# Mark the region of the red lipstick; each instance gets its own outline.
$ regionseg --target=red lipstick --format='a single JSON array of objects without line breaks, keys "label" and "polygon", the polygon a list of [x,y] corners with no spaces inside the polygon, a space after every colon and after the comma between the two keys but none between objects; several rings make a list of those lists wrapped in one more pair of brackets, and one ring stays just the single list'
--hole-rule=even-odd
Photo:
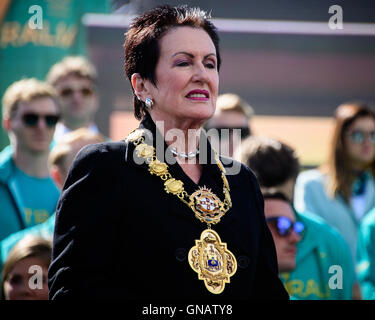
[{"label": "red lipstick", "polygon": [[208,100],[210,96],[208,91],[206,90],[194,89],[196,90],[191,90],[186,96],[186,98],[193,100],[203,101],[207,101]]}]

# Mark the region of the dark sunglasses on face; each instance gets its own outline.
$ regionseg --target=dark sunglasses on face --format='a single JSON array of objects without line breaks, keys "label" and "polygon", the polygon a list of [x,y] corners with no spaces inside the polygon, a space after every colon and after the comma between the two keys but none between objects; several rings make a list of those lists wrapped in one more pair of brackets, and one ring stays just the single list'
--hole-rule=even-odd
[{"label": "dark sunglasses on face", "polygon": [[[221,138],[224,134],[225,134],[229,132],[229,134],[233,134],[233,130],[235,129],[240,130],[241,139],[244,139],[251,134],[250,129],[247,127],[227,128],[229,127],[212,127],[214,128],[210,128],[207,130],[214,129],[218,130],[218,132]],[[225,131],[223,130],[226,129]]]},{"label": "dark sunglasses on face", "polygon": [[92,88],[88,87],[83,87],[79,89],[69,88],[71,87],[66,87],[60,91],[60,95],[64,97],[71,97],[75,91],[76,91],[80,92],[82,96],[86,97],[91,96],[94,92],[94,90]]},{"label": "dark sunglasses on face", "polygon": [[348,134],[352,142],[357,143],[363,143],[367,137],[370,137],[370,141],[373,143],[375,143],[375,131],[365,131],[357,129],[358,130],[354,130]]},{"label": "dark sunglasses on face", "polygon": [[274,226],[279,236],[284,237],[286,237],[290,235],[293,230],[297,235],[302,236],[305,230],[305,226],[302,222],[298,221],[294,222],[290,219],[284,216],[280,216],[278,217],[273,217],[266,219],[267,223],[268,223],[273,226]]},{"label": "dark sunglasses on face", "polygon": [[36,127],[39,121],[39,118],[43,118],[46,124],[49,128],[53,128],[57,123],[60,117],[60,116],[55,114],[47,115],[41,115],[34,113],[27,113],[22,116],[23,123],[27,126],[30,127]]}]

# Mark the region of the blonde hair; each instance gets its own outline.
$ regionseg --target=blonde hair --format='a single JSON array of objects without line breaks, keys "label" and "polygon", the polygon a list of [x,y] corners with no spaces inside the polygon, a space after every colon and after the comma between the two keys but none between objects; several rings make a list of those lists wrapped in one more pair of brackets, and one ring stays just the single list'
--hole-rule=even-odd
[{"label": "blonde hair", "polygon": [[254,115],[254,111],[251,105],[250,105],[239,96],[237,94],[229,93],[224,93],[226,94],[219,95],[217,99],[216,106],[216,112],[219,113],[223,111],[235,111],[243,114],[250,118]]},{"label": "blonde hair", "polygon": [[4,265],[2,273],[1,298],[1,300],[5,300],[4,288],[4,284],[8,277],[10,273],[18,262],[24,259],[32,257],[36,257],[42,260],[47,268],[50,264],[51,260],[52,248],[52,242],[50,239],[46,239],[39,236],[27,235],[16,243],[16,245],[12,248]]},{"label": "blonde hair", "polygon": [[4,119],[8,119],[12,118],[15,114],[17,110],[18,106],[20,102],[29,102],[35,99],[45,97],[49,97],[53,100],[58,108],[57,95],[55,89],[47,83],[40,81],[35,78],[27,78],[15,82],[7,88],[5,92],[2,100],[3,116]]},{"label": "blonde hair", "polygon": [[92,64],[85,58],[81,56],[68,56],[63,59],[52,66],[48,73],[46,78],[48,83],[55,86],[58,81],[63,78],[69,75],[73,74],[79,77],[86,78],[95,83],[97,79],[97,73],[96,69],[93,64]]},{"label": "blonde hair", "polygon": [[72,131],[68,133],[63,136],[59,143],[54,146],[50,153],[48,161],[50,167],[51,166],[55,165],[65,173],[68,169],[65,162],[67,157],[74,151],[74,146],[78,144],[83,146],[88,144],[99,143],[106,141],[106,138],[102,135],[98,133],[92,133],[89,129],[85,128],[79,128],[79,129]]}]

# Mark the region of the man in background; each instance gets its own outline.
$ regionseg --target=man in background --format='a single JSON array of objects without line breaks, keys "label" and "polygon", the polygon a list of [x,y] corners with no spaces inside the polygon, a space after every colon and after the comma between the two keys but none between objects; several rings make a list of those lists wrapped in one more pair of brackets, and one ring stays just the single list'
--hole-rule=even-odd
[{"label": "man in background", "polygon": [[[215,137],[219,138],[212,141],[214,148],[221,154],[226,156],[233,157],[235,151],[239,146],[243,140],[251,134],[250,124],[250,120],[254,113],[253,109],[249,104],[236,94],[231,93],[227,93],[219,96],[217,100],[215,115],[205,124],[205,128],[208,134],[211,138]],[[218,132],[212,131],[212,135],[210,135],[210,130],[215,128]]]},{"label": "man in background", "polygon": [[[49,156],[48,161],[50,174],[60,191],[62,189],[68,174],[71,165],[76,155],[80,149],[89,144],[104,142],[105,140],[104,136],[90,132],[87,128],[82,128],[66,134],[58,144],[54,146]],[[0,241],[0,271],[7,258],[10,251],[16,243],[27,235],[39,236],[48,239],[52,238],[55,224],[55,214],[53,214],[47,221],[43,223],[12,234]]]},{"label": "man in background", "polygon": [[99,106],[99,99],[96,86],[97,78],[97,72],[95,67],[86,58],[79,56],[69,56],[52,66],[47,76],[47,82],[55,88],[58,94],[60,104],[62,113],[61,121],[57,125],[54,139],[56,143],[68,132],[81,128],[87,128],[94,133],[100,133],[95,123],[95,115]]},{"label": "man in background", "polygon": [[[296,211],[292,205],[295,181],[300,169],[298,158],[293,148],[277,140],[261,137],[253,136],[246,139],[241,148],[241,154],[239,160],[251,168],[257,177],[263,194],[268,196],[273,194],[282,193],[286,200],[290,202],[289,208],[280,208],[271,213],[275,215],[280,210],[279,214],[283,215],[292,208],[294,212],[295,220],[303,223],[304,229],[300,240],[296,245],[297,249],[296,258],[296,268],[292,271],[280,273],[280,277],[290,295],[296,299],[309,300],[325,300],[356,299],[360,298],[355,283],[354,267],[352,261],[349,247],[340,234],[320,218],[312,213],[306,212],[300,213]],[[329,273],[331,266],[340,266],[342,270],[341,289],[330,285],[330,279],[333,275]],[[293,245],[288,253],[293,256]],[[290,223],[283,220],[284,227]],[[281,265],[280,272],[284,269]],[[265,211],[270,209],[265,207]]]},{"label": "man in background", "polygon": [[274,193],[272,194],[264,194],[264,211],[267,223],[273,236],[276,248],[279,272],[281,273],[293,271],[296,267],[297,243],[300,241],[304,231],[304,225],[301,221],[297,221],[291,204],[285,196],[281,193]]},{"label": "man in background", "polygon": [[49,175],[48,166],[48,159],[51,143],[60,113],[55,90],[47,84],[32,78],[18,81],[11,85],[5,93],[2,101],[3,105],[3,126],[9,136],[12,151],[1,157],[0,168],[0,240],[17,231],[44,222],[54,213],[59,196],[59,191]]}]

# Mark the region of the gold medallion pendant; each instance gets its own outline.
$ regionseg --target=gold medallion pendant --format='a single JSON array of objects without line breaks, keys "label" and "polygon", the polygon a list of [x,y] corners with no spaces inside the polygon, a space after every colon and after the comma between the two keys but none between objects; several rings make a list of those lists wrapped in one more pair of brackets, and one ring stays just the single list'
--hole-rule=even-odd
[{"label": "gold medallion pendant", "polygon": [[227,248],[227,244],[222,242],[219,236],[213,229],[206,229],[201,233],[200,240],[195,240],[196,245],[190,249],[188,257],[191,268],[198,273],[198,278],[204,281],[206,287],[212,294],[220,294],[225,288],[225,284],[230,282],[230,277],[234,275],[237,269],[237,263],[235,257]]}]

